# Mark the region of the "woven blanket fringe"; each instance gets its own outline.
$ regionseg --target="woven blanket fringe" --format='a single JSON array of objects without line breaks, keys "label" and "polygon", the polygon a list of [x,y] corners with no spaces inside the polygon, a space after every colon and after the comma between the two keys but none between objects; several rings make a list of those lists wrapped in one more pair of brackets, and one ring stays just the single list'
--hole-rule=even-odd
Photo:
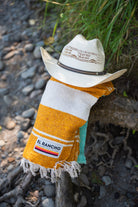
[{"label": "woven blanket fringe", "polygon": [[[79,173],[80,175],[81,168],[79,164],[75,161],[67,162],[65,160],[64,165],[62,160],[62,162],[58,162],[56,163],[54,168],[46,168],[41,166],[37,164],[35,164],[28,160],[24,158],[21,161],[21,166],[23,167],[23,171],[26,173],[30,171],[31,171],[32,175],[35,176],[36,176],[37,172],[39,171],[41,178],[43,178],[50,179],[52,183],[55,183],[59,177],[60,178],[63,171],[69,173],[72,179],[73,178],[78,177]],[[58,168],[56,168],[59,163],[62,166]]]}]

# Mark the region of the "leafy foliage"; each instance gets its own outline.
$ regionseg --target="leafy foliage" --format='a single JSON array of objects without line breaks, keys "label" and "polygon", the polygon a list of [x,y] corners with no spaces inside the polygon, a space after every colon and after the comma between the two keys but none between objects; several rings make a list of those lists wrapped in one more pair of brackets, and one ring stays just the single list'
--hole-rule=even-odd
[{"label": "leafy foliage", "polygon": [[67,0],[65,1],[61,0],[55,1],[49,0],[45,0],[46,4],[53,5],[56,10],[57,14],[57,20],[55,26],[53,30],[54,35],[58,25],[62,28],[62,38],[67,41],[73,38],[77,34],[79,33],[83,35],[88,39],[98,38],[102,41],[106,54],[108,57],[108,63],[114,56],[118,57],[121,54],[122,50],[126,45],[129,34],[131,27],[136,27],[135,20],[131,26],[130,24],[134,18],[135,10],[136,12],[137,1],[133,0],[98,0],[94,1],[90,0]]}]

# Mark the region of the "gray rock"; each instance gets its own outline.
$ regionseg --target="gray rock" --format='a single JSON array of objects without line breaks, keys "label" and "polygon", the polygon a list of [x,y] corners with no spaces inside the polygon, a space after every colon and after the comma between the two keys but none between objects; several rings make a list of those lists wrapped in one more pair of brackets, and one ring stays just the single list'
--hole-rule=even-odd
[{"label": "gray rock", "polygon": [[19,131],[17,135],[17,138],[20,143],[21,138],[22,140],[24,136],[24,132],[23,131]]},{"label": "gray rock", "polygon": [[47,198],[43,200],[42,203],[42,207],[55,207],[54,202],[51,198]]},{"label": "gray rock", "polygon": [[46,51],[50,53],[54,52],[53,48],[49,47],[48,48],[47,46]]},{"label": "gray rock", "polygon": [[44,41],[40,41],[36,43],[36,46],[43,47],[45,45]]},{"label": "gray rock", "polygon": [[3,147],[5,145],[5,141],[4,140],[0,140],[0,147]]},{"label": "gray rock", "polygon": [[34,57],[37,59],[41,58],[40,46],[36,46],[33,52]]},{"label": "gray rock", "polygon": [[37,89],[42,89],[46,84],[46,80],[42,79],[40,79],[36,82],[35,87]]},{"label": "gray rock", "polygon": [[85,185],[89,186],[89,181],[86,175],[82,173],[81,172],[79,179],[80,177],[80,179]]},{"label": "gray rock", "polygon": [[100,192],[99,199],[101,199],[105,196],[106,192],[106,190],[104,186],[100,186]]},{"label": "gray rock", "polygon": [[30,118],[35,114],[35,110],[32,108],[31,108],[27,110],[22,113],[22,116],[25,118]]},{"label": "gray rock", "polygon": [[4,65],[2,61],[0,61],[0,70],[1,72],[4,68]]},{"label": "gray rock", "polygon": [[105,184],[106,186],[111,184],[112,182],[111,178],[108,176],[104,176],[103,175],[102,180]]},{"label": "gray rock", "polygon": [[30,43],[24,46],[26,47],[24,48],[26,52],[32,52],[34,48],[34,45]]},{"label": "gray rock", "polygon": [[0,88],[0,95],[4,95],[8,94],[9,90],[6,88]]},{"label": "gray rock", "polygon": [[85,196],[83,194],[81,198],[81,199],[78,205],[76,206],[79,207],[85,207],[87,204],[87,200]]},{"label": "gray rock", "polygon": [[5,42],[9,42],[10,40],[10,35],[12,34],[7,34],[2,36],[2,41]]},{"label": "gray rock", "polygon": [[13,100],[12,96],[8,95],[5,95],[4,98],[4,102],[9,106],[12,104]]},{"label": "gray rock", "polygon": [[10,164],[7,168],[8,171],[12,170],[14,167],[14,165]]},{"label": "gray rock", "polygon": [[127,159],[125,163],[125,167],[129,169],[131,169],[133,165],[132,161],[129,159]]},{"label": "gray rock", "polygon": [[43,92],[40,90],[36,90],[31,93],[30,98],[33,98],[41,94]]},{"label": "gray rock", "polygon": [[34,86],[35,85],[31,84],[29,85],[24,88],[23,88],[22,92],[24,95],[28,95],[31,91],[32,93],[32,91],[34,87]]},{"label": "gray rock", "polygon": [[44,186],[44,190],[45,194],[48,198],[54,197],[55,195],[55,185],[51,184],[53,185],[48,185]]},{"label": "gray rock", "polygon": [[34,66],[29,69],[25,71],[21,74],[21,77],[24,79],[31,78],[35,75],[36,69],[38,67]]},{"label": "gray rock", "polygon": [[26,130],[29,128],[30,124],[30,119],[26,118],[28,119],[23,119],[21,122],[21,130],[25,131]]}]

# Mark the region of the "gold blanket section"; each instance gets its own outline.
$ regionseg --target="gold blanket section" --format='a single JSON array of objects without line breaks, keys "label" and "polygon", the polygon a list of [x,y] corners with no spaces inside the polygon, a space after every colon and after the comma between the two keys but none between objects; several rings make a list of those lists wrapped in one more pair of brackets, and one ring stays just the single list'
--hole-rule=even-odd
[{"label": "gold blanket section", "polygon": [[[79,154],[79,128],[84,125],[86,121],[75,116],[40,104],[39,107],[35,124],[24,151],[23,156],[22,166],[24,167],[24,170],[29,169],[29,165],[32,166],[32,172],[35,176],[35,171],[39,170],[39,167],[45,169],[53,169],[55,170],[59,168],[64,168],[64,164],[70,165],[69,163],[76,161]],[[64,84],[65,85],[75,89],[88,93],[97,98],[101,97],[103,95],[107,95],[111,93],[114,89],[114,88],[111,82],[103,84],[90,88],[80,88]],[[51,78],[52,81],[56,81],[62,83],[53,78]]]}]

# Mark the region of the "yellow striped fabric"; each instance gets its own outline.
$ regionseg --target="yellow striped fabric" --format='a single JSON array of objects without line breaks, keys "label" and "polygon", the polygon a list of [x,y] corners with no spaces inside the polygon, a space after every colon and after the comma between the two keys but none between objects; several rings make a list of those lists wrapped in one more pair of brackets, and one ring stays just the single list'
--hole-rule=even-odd
[{"label": "yellow striped fabric", "polygon": [[68,85],[61,82],[53,78],[51,78],[48,82],[40,103],[35,123],[28,141],[23,154],[23,158],[21,163],[23,167],[25,172],[31,170],[33,176],[39,170],[42,177],[50,177],[52,182],[55,182],[57,177],[60,177],[62,170],[67,170],[72,177],[76,177],[80,171],[80,167],[77,160],[79,153],[79,128],[85,124],[88,119],[90,109],[96,102],[100,96],[110,94],[114,89],[112,83],[101,84],[91,88],[80,88]]}]

